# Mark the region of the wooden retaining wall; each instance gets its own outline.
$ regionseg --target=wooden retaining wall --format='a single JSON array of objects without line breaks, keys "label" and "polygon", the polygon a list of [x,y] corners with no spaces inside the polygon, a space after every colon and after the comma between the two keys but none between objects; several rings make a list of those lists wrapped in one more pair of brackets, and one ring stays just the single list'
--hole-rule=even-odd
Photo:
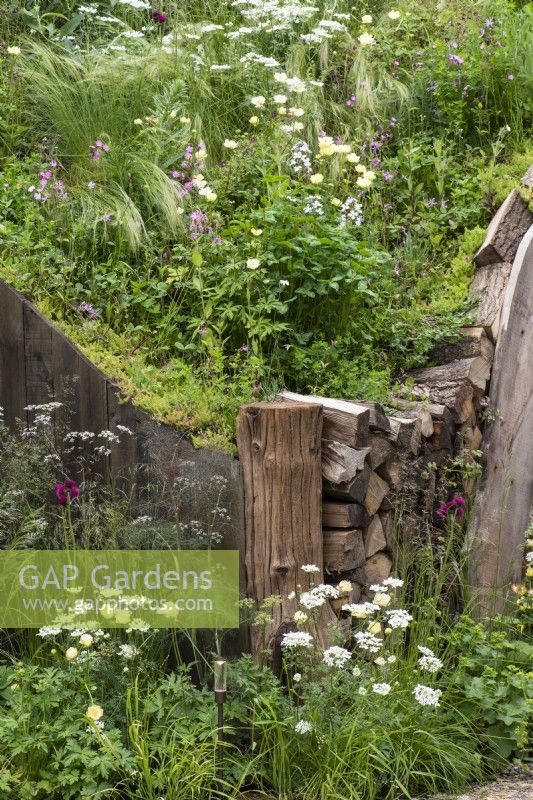
[{"label": "wooden retaining wall", "polygon": [[[56,422],[72,430],[97,432],[116,429],[117,424],[126,426],[136,433],[149,416],[131,403],[122,399],[118,386],[103,373],[55,326],[48,320],[25,298],[4,282],[0,280],[0,405],[4,410],[4,420],[9,427],[15,426],[17,420],[31,423],[32,413],[26,410],[28,406],[57,401],[64,403],[64,407],[55,412]],[[111,444],[111,454],[100,466],[122,481],[140,459],[135,437],[123,436],[119,444]]]}]

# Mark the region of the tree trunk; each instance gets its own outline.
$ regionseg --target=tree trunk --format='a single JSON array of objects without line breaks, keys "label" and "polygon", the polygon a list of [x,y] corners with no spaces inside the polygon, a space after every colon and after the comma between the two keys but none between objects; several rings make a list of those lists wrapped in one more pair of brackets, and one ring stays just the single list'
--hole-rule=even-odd
[{"label": "tree trunk", "polygon": [[[259,626],[251,626],[251,648],[255,659],[262,659],[264,649],[275,652],[281,635],[290,628],[296,604],[286,598],[306,577],[300,566],[310,563],[319,566],[321,573],[311,576],[318,583],[323,581],[323,547],[321,517],[321,455],[322,409],[319,404],[274,403],[252,404],[241,407],[237,420],[237,441],[243,474],[245,509],[245,558],[247,594],[259,603],[271,595],[280,595],[284,600],[275,608],[273,623],[268,627],[264,641]],[[328,604],[323,611],[318,639],[327,640],[327,624],[335,618]]]}]

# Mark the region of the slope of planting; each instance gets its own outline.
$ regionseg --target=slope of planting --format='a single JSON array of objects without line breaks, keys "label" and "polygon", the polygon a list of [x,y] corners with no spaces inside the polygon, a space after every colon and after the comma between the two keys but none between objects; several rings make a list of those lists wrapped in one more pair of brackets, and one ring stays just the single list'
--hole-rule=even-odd
[{"label": "slope of planting", "polygon": [[14,3],[0,22],[0,171],[0,275],[32,299],[149,412],[196,435],[198,441],[229,447],[236,406],[250,399],[268,397],[280,387],[343,397],[386,399],[389,387],[411,367],[422,364],[435,338],[452,335],[466,317],[471,257],[496,206],[531,163],[531,148],[525,133],[531,108],[531,12],[519,2],[412,3],[284,2],[280,0],[151,5],[147,0],[108,0],[81,5],[51,1],[22,10]]}]

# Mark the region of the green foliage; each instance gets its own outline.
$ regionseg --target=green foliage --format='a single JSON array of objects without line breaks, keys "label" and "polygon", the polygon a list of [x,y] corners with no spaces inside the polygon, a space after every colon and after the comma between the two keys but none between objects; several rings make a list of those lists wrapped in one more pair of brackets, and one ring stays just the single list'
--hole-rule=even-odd
[{"label": "green foliage", "polygon": [[[531,154],[523,133],[531,111],[529,49],[531,13],[508,2],[405,6],[391,19],[386,8],[374,8],[371,26],[360,23],[365,9],[338,2],[328,37],[315,34],[318,20],[332,16],[327,8],[269,28],[248,15],[244,6],[166,4],[164,25],[153,21],[145,4],[104,1],[93,8],[57,0],[21,8],[14,3],[1,20],[0,159],[4,189],[0,196],[0,275],[32,298],[101,364],[106,363],[140,404],[159,418],[193,432],[199,441],[231,449],[234,411],[239,402],[268,397],[281,386],[342,396],[386,399],[390,384],[424,361],[434,339],[452,335],[465,319],[472,254],[495,208],[528,166]],[[322,130],[352,152],[322,154],[317,139]],[[301,141],[309,147],[309,170],[294,170],[294,146]],[[340,210],[349,197],[361,205],[362,220],[343,222]],[[89,332],[81,303],[98,311],[98,321]],[[277,67],[248,62],[250,52],[277,60]],[[295,87],[275,79],[277,71],[301,82]],[[364,30],[376,40],[367,47],[359,39]],[[322,174],[322,183],[311,183],[308,172]],[[256,96],[265,96],[265,105],[251,105]],[[287,103],[274,102],[277,93],[287,95]]]},{"label": "green foliage", "polygon": [[452,646],[457,655],[457,665],[450,677],[450,686],[457,694],[458,710],[476,726],[479,739],[484,742],[491,754],[497,754],[503,761],[528,752],[532,744],[531,715],[533,696],[531,665],[533,660],[533,645],[528,641],[517,638],[509,638],[508,626],[498,626],[493,630],[488,630],[480,623],[476,624],[470,619],[464,617],[451,633]]},{"label": "green foliage", "polygon": [[133,759],[123,745],[123,737],[117,728],[109,725],[104,737],[84,715],[91,702],[90,692],[78,670],[25,664],[14,666],[0,665],[0,707],[2,722],[0,729],[0,788],[11,791],[13,797],[22,800],[56,797],[64,799],[100,796],[111,797],[121,774],[133,768]]}]

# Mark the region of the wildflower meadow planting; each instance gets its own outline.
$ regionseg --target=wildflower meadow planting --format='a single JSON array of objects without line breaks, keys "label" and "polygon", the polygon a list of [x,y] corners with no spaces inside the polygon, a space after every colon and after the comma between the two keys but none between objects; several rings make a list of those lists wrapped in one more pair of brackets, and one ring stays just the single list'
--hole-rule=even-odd
[{"label": "wildflower meadow planting", "polygon": [[532,758],[533,463],[527,443],[533,435],[531,317],[533,310],[531,93],[533,17],[523,0],[431,0],[427,3],[348,0],[201,0],[184,5],[171,0],[104,0],[79,4],[70,0],[2,0],[0,19],[0,800],[406,800],[456,794]]}]

